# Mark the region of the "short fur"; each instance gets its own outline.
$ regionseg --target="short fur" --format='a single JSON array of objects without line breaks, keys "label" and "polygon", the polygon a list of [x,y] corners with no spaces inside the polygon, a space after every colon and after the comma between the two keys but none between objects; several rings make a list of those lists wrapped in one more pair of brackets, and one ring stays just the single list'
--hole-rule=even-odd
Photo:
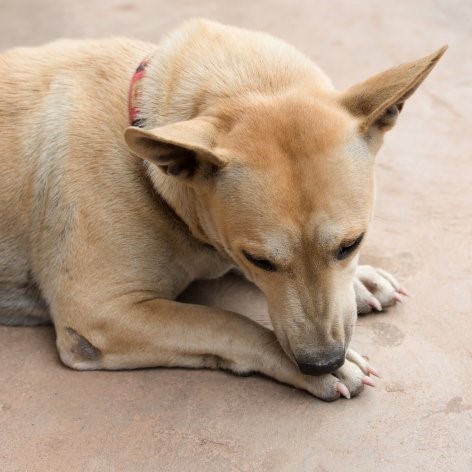
[{"label": "short fur", "polygon": [[[374,156],[405,102],[439,59],[445,48],[427,57],[385,72],[343,92],[336,91],[325,74],[298,50],[270,36],[203,20],[188,21],[157,45],[125,39],[89,41],[58,41],[39,48],[18,48],[0,54],[0,184],[0,323],[33,325],[52,320],[56,329],[58,351],[63,362],[74,369],[118,369],[161,366],[224,368],[237,373],[260,372],[328,400],[360,393],[371,369],[363,358],[348,348],[357,313],[395,303],[400,297],[398,284],[387,272],[357,265],[358,249],[341,261],[340,252],[367,231],[373,208],[374,188]],[[219,277],[235,265],[267,295],[274,332],[236,313],[173,301],[194,279]],[[150,58],[140,103],[144,128],[129,127],[127,94],[132,73],[144,57]],[[272,270],[260,268],[262,259]]]}]

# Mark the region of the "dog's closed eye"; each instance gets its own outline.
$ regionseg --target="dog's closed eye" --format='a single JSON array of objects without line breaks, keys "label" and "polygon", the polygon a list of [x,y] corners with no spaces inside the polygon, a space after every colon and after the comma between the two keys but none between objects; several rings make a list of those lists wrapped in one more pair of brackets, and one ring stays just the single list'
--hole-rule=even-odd
[{"label": "dog's closed eye", "polygon": [[364,232],[357,239],[352,242],[345,244],[341,245],[336,254],[336,259],[341,260],[345,259],[352,254],[355,250],[360,244],[364,236]]},{"label": "dog's closed eye", "polygon": [[270,261],[266,259],[257,258],[257,257],[250,254],[245,251],[243,251],[243,253],[245,257],[249,262],[257,267],[269,272],[273,272],[276,271],[276,266]]}]

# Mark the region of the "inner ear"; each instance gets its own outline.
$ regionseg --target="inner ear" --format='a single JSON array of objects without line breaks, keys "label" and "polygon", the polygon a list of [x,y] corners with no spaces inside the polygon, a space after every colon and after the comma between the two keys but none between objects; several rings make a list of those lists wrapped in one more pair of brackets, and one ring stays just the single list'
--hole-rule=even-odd
[{"label": "inner ear", "polygon": [[158,150],[154,146],[154,152],[150,154],[148,160],[157,165],[165,174],[187,178],[192,177],[195,173],[198,166],[198,162],[197,153],[193,150],[169,144],[161,143]]},{"label": "inner ear", "polygon": [[154,164],[162,171],[168,175],[188,179],[198,176],[208,178],[227,164],[226,160],[218,155],[215,148],[216,131],[214,125],[206,120],[195,119],[184,122],[175,123],[150,130],[134,127],[126,128],[124,136],[127,144],[133,153]]},{"label": "inner ear", "polygon": [[210,154],[202,150],[197,151],[183,146],[167,143],[159,142],[152,138],[142,137],[137,145],[140,149],[139,153],[141,157],[156,165],[161,171],[168,175],[185,179],[193,178],[197,173],[204,177],[208,177],[216,173],[218,166]]},{"label": "inner ear", "polygon": [[400,65],[376,75],[365,81],[351,87],[341,95],[341,105],[354,116],[360,118],[360,128],[362,132],[368,132],[373,127],[377,130],[385,131],[393,126],[405,102],[415,91],[431,71],[444,53],[447,47],[444,47],[430,55],[412,62]]},{"label": "inner ear", "polygon": [[386,131],[394,126],[399,115],[403,107],[404,102],[392,105],[385,110],[374,122],[373,125],[378,129],[382,131]]}]

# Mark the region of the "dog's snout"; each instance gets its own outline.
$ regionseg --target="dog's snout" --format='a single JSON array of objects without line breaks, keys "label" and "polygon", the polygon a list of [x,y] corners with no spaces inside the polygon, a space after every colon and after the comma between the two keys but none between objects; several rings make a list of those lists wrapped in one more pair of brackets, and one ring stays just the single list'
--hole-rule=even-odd
[{"label": "dog's snout", "polygon": [[312,375],[317,376],[331,373],[337,370],[344,364],[345,358],[345,352],[343,348],[339,347],[328,350],[319,351],[309,355],[297,357],[297,363],[301,372],[307,375]]}]

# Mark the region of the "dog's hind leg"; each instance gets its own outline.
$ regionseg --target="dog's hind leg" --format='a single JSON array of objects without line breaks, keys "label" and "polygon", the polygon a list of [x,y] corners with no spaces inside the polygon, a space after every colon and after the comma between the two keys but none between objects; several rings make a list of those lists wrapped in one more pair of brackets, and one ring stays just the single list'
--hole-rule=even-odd
[{"label": "dog's hind leg", "polygon": [[0,324],[11,326],[34,326],[47,324],[51,323],[48,306],[41,296],[38,288],[30,278],[22,283],[4,282],[0,282]]}]

